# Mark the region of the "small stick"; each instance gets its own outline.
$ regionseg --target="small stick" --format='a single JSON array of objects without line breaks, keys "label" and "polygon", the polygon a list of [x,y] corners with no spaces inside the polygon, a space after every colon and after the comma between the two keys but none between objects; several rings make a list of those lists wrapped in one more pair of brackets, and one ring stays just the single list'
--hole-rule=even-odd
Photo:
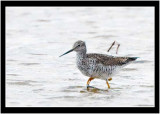
[{"label": "small stick", "polygon": [[118,44],[116,52],[117,55],[118,53],[118,49],[120,45],[121,44]]},{"label": "small stick", "polygon": [[116,50],[116,54],[118,54],[118,50],[120,45],[118,42],[114,41],[111,46],[108,50],[109,53],[110,49],[114,46],[113,45],[117,44],[118,45]]},{"label": "small stick", "polygon": [[114,41],[111,46],[108,50],[108,53],[114,44],[115,46],[115,41]]}]

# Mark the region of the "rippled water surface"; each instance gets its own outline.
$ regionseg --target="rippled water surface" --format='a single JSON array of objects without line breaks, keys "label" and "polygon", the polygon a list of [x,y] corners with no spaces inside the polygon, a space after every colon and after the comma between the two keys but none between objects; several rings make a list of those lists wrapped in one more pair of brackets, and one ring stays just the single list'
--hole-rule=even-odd
[{"label": "rippled water surface", "polygon": [[[93,106],[108,107],[129,107],[154,106],[154,7],[34,7],[7,7],[6,10],[6,107],[40,107],[59,107],[68,106],[89,107]],[[86,42],[87,48],[87,52],[92,53],[98,53],[109,54],[117,56],[136,56],[140,57],[137,61],[127,66],[114,76],[110,82],[111,89],[108,89],[105,81],[103,80],[96,79],[91,82],[89,90],[86,89],[86,84],[88,77],[83,76],[76,67],[76,62],[75,60],[76,56],[75,52],[69,54],[60,58],[58,56],[72,48],[73,45],[76,40],[82,40]],[[115,39],[121,44],[117,55],[115,54],[116,46],[108,53],[107,50]]]}]

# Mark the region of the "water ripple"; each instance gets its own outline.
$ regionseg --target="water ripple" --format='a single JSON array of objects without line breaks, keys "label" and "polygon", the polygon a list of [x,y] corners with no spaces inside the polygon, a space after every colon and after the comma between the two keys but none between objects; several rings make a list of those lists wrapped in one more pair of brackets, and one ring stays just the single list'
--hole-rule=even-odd
[{"label": "water ripple", "polygon": [[24,66],[35,65],[39,65],[41,63],[20,63],[20,65],[26,65]]}]

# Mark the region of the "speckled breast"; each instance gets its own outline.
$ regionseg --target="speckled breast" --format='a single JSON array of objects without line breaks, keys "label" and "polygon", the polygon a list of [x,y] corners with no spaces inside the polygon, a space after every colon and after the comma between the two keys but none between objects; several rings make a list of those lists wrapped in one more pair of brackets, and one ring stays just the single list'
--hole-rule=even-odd
[{"label": "speckled breast", "polygon": [[89,69],[88,63],[85,59],[79,58],[78,57],[76,61],[77,67],[81,72],[83,75],[90,76],[89,71],[90,67]]}]

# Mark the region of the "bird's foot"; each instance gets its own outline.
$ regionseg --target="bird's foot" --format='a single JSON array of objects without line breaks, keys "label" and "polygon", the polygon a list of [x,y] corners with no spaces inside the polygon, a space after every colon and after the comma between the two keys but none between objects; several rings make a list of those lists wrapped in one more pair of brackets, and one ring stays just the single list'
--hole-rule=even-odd
[{"label": "bird's foot", "polygon": [[87,89],[91,88],[95,88],[95,87],[88,85],[87,84]]}]

